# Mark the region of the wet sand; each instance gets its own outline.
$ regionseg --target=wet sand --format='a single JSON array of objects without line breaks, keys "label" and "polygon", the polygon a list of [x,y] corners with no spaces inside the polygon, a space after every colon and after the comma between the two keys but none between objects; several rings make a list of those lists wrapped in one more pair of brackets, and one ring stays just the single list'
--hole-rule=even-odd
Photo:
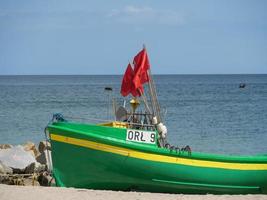
[{"label": "wet sand", "polygon": [[201,200],[205,199],[210,200],[267,200],[267,195],[194,195],[172,194],[151,193],[131,192],[123,192],[109,191],[91,190],[81,189],[67,188],[45,187],[19,186],[14,186],[4,185],[0,184],[0,200],[46,200],[50,199],[63,200],[71,200],[75,199],[82,200],[86,199],[95,200],[150,200]]}]

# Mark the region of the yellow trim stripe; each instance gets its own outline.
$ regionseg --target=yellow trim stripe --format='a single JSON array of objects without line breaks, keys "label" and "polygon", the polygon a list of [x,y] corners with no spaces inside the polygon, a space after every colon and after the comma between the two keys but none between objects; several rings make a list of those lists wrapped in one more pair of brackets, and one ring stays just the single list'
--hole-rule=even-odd
[{"label": "yellow trim stripe", "polygon": [[52,140],[65,143],[84,147],[96,150],[117,154],[130,157],[135,158],[152,161],[168,163],[179,164],[193,166],[201,167],[216,168],[228,169],[243,170],[267,170],[267,164],[240,163],[232,163],[212,161],[208,161],[175,157],[169,156],[146,153],[125,148],[118,147],[110,145],[94,142],[86,140],[63,136],[54,134],[49,134]]}]

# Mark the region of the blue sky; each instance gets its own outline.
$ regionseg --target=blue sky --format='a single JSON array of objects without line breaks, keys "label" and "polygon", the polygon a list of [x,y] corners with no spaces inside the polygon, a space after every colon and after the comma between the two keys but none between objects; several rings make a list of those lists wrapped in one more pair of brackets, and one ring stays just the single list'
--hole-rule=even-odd
[{"label": "blue sky", "polygon": [[146,44],[152,68],[152,72],[156,74],[206,74],[267,73],[267,0],[235,0],[219,1],[215,0],[161,1],[150,0],[130,1],[100,1],[77,0],[73,1],[63,0],[22,0],[0,0],[0,75],[7,74],[123,74],[129,60],[142,48],[142,43]]}]

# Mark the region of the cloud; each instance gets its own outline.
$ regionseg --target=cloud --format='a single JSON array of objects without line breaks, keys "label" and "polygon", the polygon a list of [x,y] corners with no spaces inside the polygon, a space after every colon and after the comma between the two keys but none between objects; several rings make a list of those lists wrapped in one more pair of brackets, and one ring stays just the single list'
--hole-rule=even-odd
[{"label": "cloud", "polygon": [[172,10],[156,9],[149,7],[141,7],[129,5],[121,9],[114,9],[109,12],[107,16],[109,19],[114,20],[121,23],[132,24],[154,24],[169,25],[176,26],[183,25],[185,22],[184,17],[182,14]]},{"label": "cloud", "polygon": [[105,21],[103,16],[107,13],[102,12],[83,9],[84,10],[26,10],[22,9],[6,10],[0,9],[0,26],[7,28],[5,29],[28,30],[46,30],[51,29],[55,30],[62,29],[74,30],[79,29],[87,29],[96,24],[100,21]]},{"label": "cloud", "polygon": [[179,26],[185,24],[184,16],[180,13],[176,11],[167,9],[157,9],[145,6],[135,6],[129,5],[119,9],[107,10],[95,10],[86,8],[82,9],[76,9],[64,10],[54,9],[50,10],[40,9],[35,10],[15,9],[9,10],[0,8],[0,26],[5,28],[6,30],[11,29],[28,31],[41,30],[77,30],[94,29],[94,27],[107,27],[124,24],[132,26],[135,31],[142,31],[147,26],[156,26],[160,25],[169,26]]}]

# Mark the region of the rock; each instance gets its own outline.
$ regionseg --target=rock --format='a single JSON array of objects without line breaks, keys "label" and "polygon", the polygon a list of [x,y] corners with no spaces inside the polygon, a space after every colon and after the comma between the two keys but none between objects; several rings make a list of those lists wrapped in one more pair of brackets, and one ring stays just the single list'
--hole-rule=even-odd
[{"label": "rock", "polygon": [[27,174],[39,173],[43,171],[45,171],[46,167],[44,164],[41,164],[37,162],[34,162],[30,164],[25,168],[24,173]]},{"label": "rock", "polygon": [[10,181],[9,185],[10,184],[11,185],[24,185],[24,179],[21,177],[13,177],[9,179]]},{"label": "rock", "polygon": [[23,144],[23,147],[25,151],[33,151],[34,155],[34,157],[37,157],[39,154],[39,152],[36,148],[34,143],[28,141],[27,143]]},{"label": "rock", "polygon": [[55,184],[54,178],[50,176],[48,172],[43,172],[38,178],[38,182],[39,182],[41,186],[50,186],[54,184]]},{"label": "rock", "polygon": [[35,162],[34,162],[30,164],[25,168],[24,173],[26,174],[30,174],[34,173],[35,169],[35,164],[36,166]]},{"label": "rock", "polygon": [[8,149],[14,147],[12,145],[8,144],[0,144],[0,149]]},{"label": "rock", "polygon": [[7,166],[3,163],[2,162],[0,159],[0,174],[12,174],[13,172],[12,168],[11,168]]},{"label": "rock", "polygon": [[46,150],[50,150],[51,152],[51,146],[50,142],[46,141],[41,141],[39,144],[38,149],[40,153],[42,153]]},{"label": "rock", "polygon": [[2,174],[0,174],[0,184],[6,184],[11,185],[12,184],[12,180],[10,179],[8,175]]},{"label": "rock", "polygon": [[[0,159],[4,165],[5,165],[14,169],[23,169],[33,162],[36,162],[35,157],[32,156],[32,154],[24,150],[25,149],[21,146],[20,145],[7,149],[2,149],[0,152]],[[14,170],[13,171],[15,174]]]},{"label": "rock", "polygon": [[39,173],[45,171],[46,169],[46,165],[45,164],[41,164],[37,162],[35,163],[37,163],[35,167],[35,173]]},{"label": "rock", "polygon": [[52,164],[51,151],[47,150],[49,151],[45,151],[41,153],[38,157],[36,157],[37,162],[39,162],[39,163],[47,165],[48,171],[51,171],[52,169]]},{"label": "rock", "polygon": [[37,179],[35,179],[31,177],[29,178],[25,178],[23,181],[23,185],[26,186],[40,186],[39,181],[38,183]]},{"label": "rock", "polygon": [[24,170],[26,169],[23,168],[12,168],[13,172],[13,174],[24,174]]},{"label": "rock", "polygon": [[21,178],[16,177],[12,177],[6,176],[4,177],[0,177],[2,178],[1,181],[2,184],[13,185],[22,185],[23,182]]}]

